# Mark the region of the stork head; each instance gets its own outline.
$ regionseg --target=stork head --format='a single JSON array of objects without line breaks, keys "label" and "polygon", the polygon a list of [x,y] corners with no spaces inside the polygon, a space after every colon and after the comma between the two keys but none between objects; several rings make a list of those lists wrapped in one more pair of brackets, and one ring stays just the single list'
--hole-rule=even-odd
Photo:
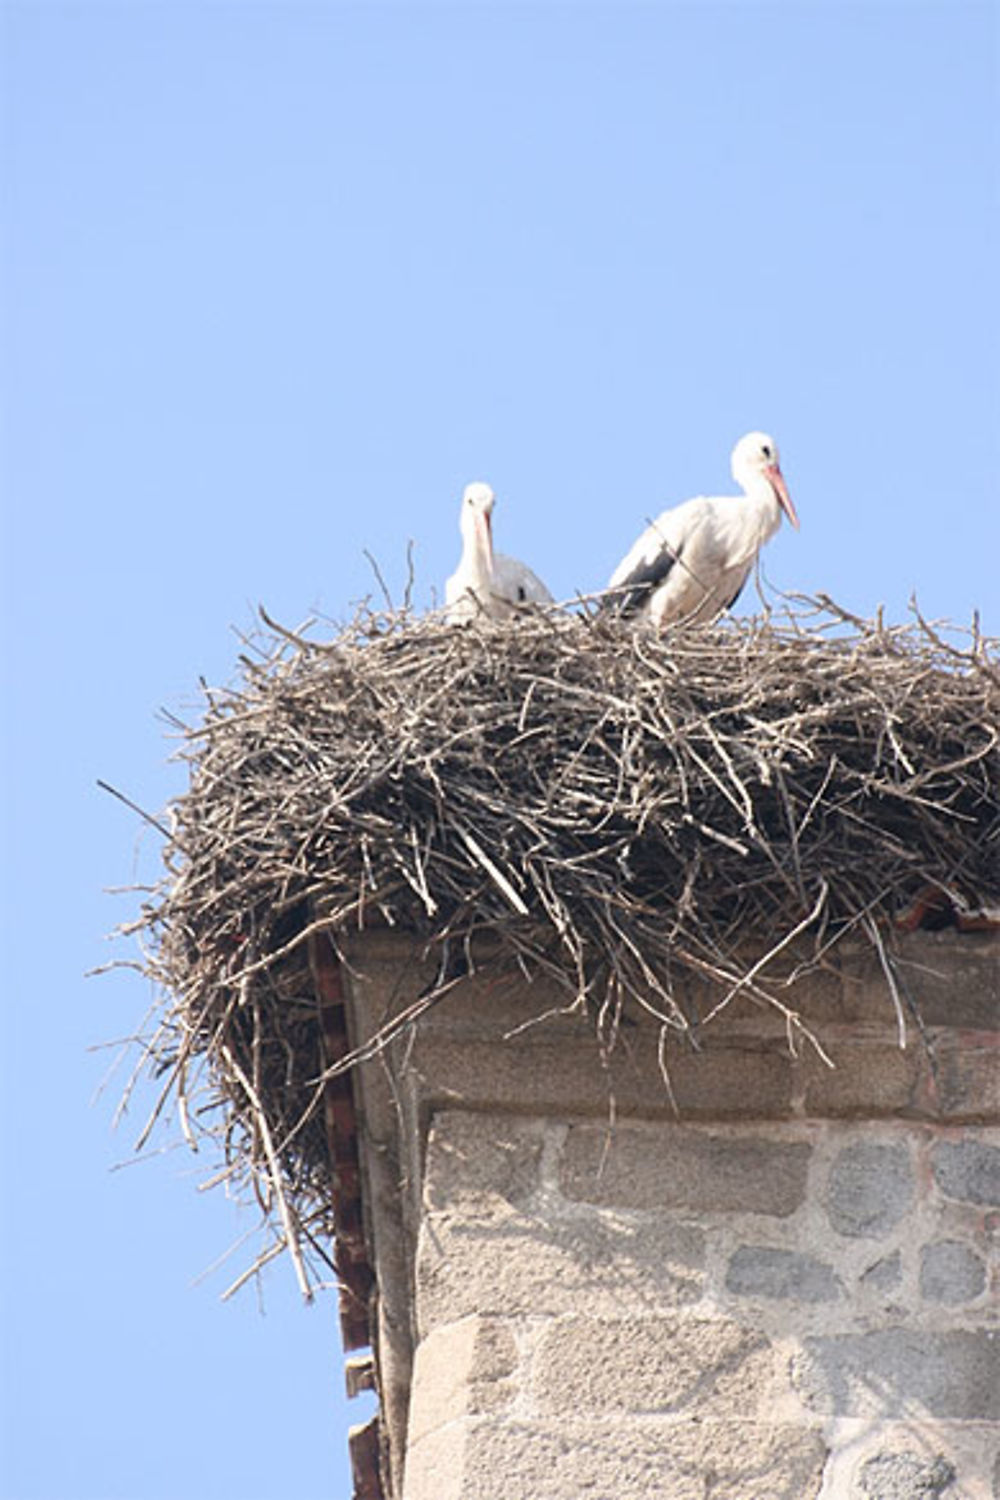
[{"label": "stork head", "polygon": [[470,512],[481,512],[490,513],[495,503],[495,495],[491,486],[487,483],[480,481],[468,483],[463,492],[463,508]]},{"label": "stork head", "polygon": [[799,527],[798,517],[781,472],[778,448],[773,438],[763,432],[751,432],[742,437],[733,450],[731,461],[731,471],[736,482],[746,490],[757,489],[762,479],[768,484],[777,502],[795,528]]},{"label": "stork head", "polygon": [[467,485],[463,492],[460,522],[463,537],[482,550],[488,563],[492,567],[493,552],[492,547],[491,514],[496,500],[492,487],[485,482],[477,481]]}]

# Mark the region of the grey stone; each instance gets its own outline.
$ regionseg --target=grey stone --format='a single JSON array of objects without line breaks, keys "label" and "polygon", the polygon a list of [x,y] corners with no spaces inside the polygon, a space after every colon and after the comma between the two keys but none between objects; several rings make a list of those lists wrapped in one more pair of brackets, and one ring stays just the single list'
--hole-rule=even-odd
[{"label": "grey stone", "polygon": [[463,1214],[491,1214],[509,1204],[523,1205],[537,1188],[543,1129],[539,1122],[514,1120],[501,1115],[444,1110],[434,1117],[428,1143],[425,1188],[426,1206],[454,1208],[460,1202]]},{"label": "grey stone", "polygon": [[940,1455],[929,1461],[913,1452],[907,1451],[900,1453],[881,1453],[867,1460],[862,1467],[859,1478],[862,1493],[874,1500],[933,1500],[950,1487],[957,1476],[953,1465]]},{"label": "grey stone", "polygon": [[635,1209],[678,1208],[708,1212],[746,1212],[787,1217],[804,1202],[810,1146],[806,1143],[731,1136],[677,1127],[619,1127],[609,1136],[607,1129],[583,1125],[570,1128],[560,1167],[561,1191],[571,1199]]},{"label": "grey stone", "polygon": [[557,1320],[541,1338],[533,1365],[534,1402],[539,1411],[550,1414],[595,1415],[695,1413],[700,1418],[762,1419],[772,1408],[779,1393],[773,1350],[762,1333],[729,1320],[664,1317],[602,1319],[578,1317]]},{"label": "grey stone", "polygon": [[821,1413],[854,1417],[896,1417],[907,1415],[918,1421],[922,1415],[952,1420],[989,1421],[1000,1419],[1000,1334],[994,1332],[949,1330],[937,1332],[899,1327],[865,1333],[809,1337],[793,1366],[793,1378],[807,1404]]},{"label": "grey stone", "polygon": [[818,1055],[810,1054],[803,1059],[801,1073],[805,1094],[805,1112],[810,1117],[905,1114],[913,1112],[918,1097],[924,1056],[916,1047],[903,1052],[895,1042],[879,1046],[869,1040],[840,1037],[835,1041],[823,1038],[835,1067],[831,1069]]},{"label": "grey stone", "polygon": [[935,1179],[940,1190],[948,1197],[981,1205],[1000,1206],[1000,1149],[974,1137],[958,1142],[939,1141],[932,1150],[932,1163]]},{"label": "grey stone", "polygon": [[977,1040],[963,1031],[942,1031],[935,1039],[934,1048],[935,1063],[933,1097],[939,1118],[952,1120],[994,1118],[1000,1117],[1000,1069],[995,1038],[982,1032]]},{"label": "grey stone", "polygon": [[908,937],[900,955],[902,971],[925,1026],[988,1031],[1000,1029],[1000,953],[993,935],[968,933],[956,937],[952,930],[937,933],[914,934]]},{"label": "grey stone", "polygon": [[735,1294],[793,1300],[811,1303],[832,1301],[842,1294],[841,1283],[829,1265],[809,1255],[783,1249],[758,1246],[742,1246],[732,1255],[727,1269],[726,1288]]},{"label": "grey stone", "polygon": [[[1000,972],[997,942],[992,934],[956,933],[952,928],[937,932],[916,932],[905,936],[894,958],[925,1027],[995,1031],[1000,1025]],[[849,940],[838,945],[843,968],[844,994],[840,1015],[846,1020],[881,1021],[887,1030],[894,1026],[893,1008],[881,961],[869,944],[867,953],[859,946],[852,954]]]},{"label": "grey stone", "polygon": [[656,1216],[612,1217],[592,1211],[565,1210],[563,1216],[510,1209],[489,1219],[468,1219],[462,1213],[429,1215],[420,1230],[416,1270],[417,1320],[421,1332],[470,1314],[547,1315],[576,1312],[583,1306],[595,1314],[616,1315],[622,1308],[658,1310],[689,1304],[701,1296],[706,1248],[705,1229]]},{"label": "grey stone", "polygon": [[898,1286],[902,1276],[900,1251],[896,1252],[877,1261],[865,1270],[860,1279],[862,1286],[879,1291],[888,1291]]},{"label": "grey stone", "polygon": [[926,1300],[949,1305],[957,1305],[974,1300],[984,1291],[986,1276],[985,1266],[981,1258],[960,1241],[942,1240],[922,1246],[920,1270],[920,1293]]},{"label": "grey stone", "polygon": [[[546,1007],[546,996],[525,990],[519,996],[482,995],[475,1024],[452,1025],[452,996],[430,1012],[415,1033],[407,1058],[407,1072],[429,1108],[501,1109],[508,1112],[544,1116],[576,1115],[606,1121],[612,1097],[620,1110],[651,1118],[674,1119],[674,1108],[658,1064],[657,1038],[639,1025],[628,1049],[623,1044],[605,1057],[593,1033],[565,1014],[512,1035],[519,1026],[534,1022]],[[684,1119],[787,1118],[791,1112],[794,1061],[776,1039],[772,1047],[737,1039],[729,1045],[709,1033],[702,1051],[670,1052],[669,1071],[675,1100]],[[565,1006],[565,994],[553,996],[552,1005]]]},{"label": "grey stone", "polygon": [[914,1184],[908,1149],[904,1144],[858,1143],[844,1147],[833,1164],[828,1185],[827,1211],[833,1230],[846,1237],[879,1238],[900,1222],[913,1200]]},{"label": "grey stone", "polygon": [[685,1422],[656,1418],[601,1420],[588,1422],[472,1417],[440,1427],[412,1445],[407,1459],[404,1500],[584,1500],[783,1500],[817,1500],[827,1452],[821,1434],[813,1429],[742,1420]]},{"label": "grey stone", "polygon": [[519,1389],[517,1348],[508,1325],[500,1319],[471,1317],[435,1330],[418,1347],[415,1358],[413,1391],[408,1424],[408,1442],[416,1442],[427,1432],[463,1416],[501,1411],[513,1402]]}]

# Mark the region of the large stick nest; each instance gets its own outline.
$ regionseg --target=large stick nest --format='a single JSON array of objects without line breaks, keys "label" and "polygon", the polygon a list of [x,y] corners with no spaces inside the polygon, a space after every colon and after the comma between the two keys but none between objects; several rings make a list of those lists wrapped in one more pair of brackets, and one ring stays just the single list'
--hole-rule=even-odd
[{"label": "large stick nest", "polygon": [[[438,981],[389,1028],[411,1022],[480,961],[482,933],[493,962],[548,974],[594,1014],[605,1043],[624,1007],[650,1009],[680,1042],[736,998],[779,1008],[794,1042],[808,1027],[782,997],[789,975],[826,962],[846,933],[864,933],[884,959],[888,1005],[900,1003],[891,958],[894,919],[923,889],[936,888],[978,904],[1000,899],[1000,674],[988,642],[915,623],[897,628],[852,619],[828,604],[802,606],[780,623],[758,617],[651,637],[612,620],[551,613],[455,629],[431,619],[367,615],[322,646],[277,631],[252,645],[236,688],[210,694],[203,722],[185,736],[191,788],[174,804],[166,883],[144,912],[149,967],[165,997],[148,1053],[192,1138],[205,1131],[220,1139],[231,1173],[254,1183],[266,1207],[279,1198],[287,1241],[290,1223],[307,1233],[327,1202],[328,1162],[321,1103],[324,1054],[308,958],[309,932],[328,931],[335,945],[360,928],[388,924],[414,934],[436,961]],[[689,980],[704,999],[693,1014]]]}]

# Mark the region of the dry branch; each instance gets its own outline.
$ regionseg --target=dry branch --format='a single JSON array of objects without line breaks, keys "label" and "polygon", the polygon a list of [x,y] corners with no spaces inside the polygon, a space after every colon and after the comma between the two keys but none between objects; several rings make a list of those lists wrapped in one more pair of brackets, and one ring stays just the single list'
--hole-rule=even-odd
[{"label": "dry branch", "polygon": [[667,1051],[731,1003],[772,1005],[784,1019],[790,1044],[813,1040],[805,1018],[780,997],[792,978],[827,961],[845,934],[868,934],[887,976],[887,1003],[903,1018],[892,966],[893,916],[928,888],[956,890],[972,906],[1000,898],[1000,686],[995,651],[974,626],[969,647],[940,625],[863,622],[828,602],[803,600],[787,619],[749,619],[652,638],[607,619],[550,612],[457,628],[404,615],[362,614],[334,640],[317,644],[275,625],[235,688],[209,695],[203,722],[186,736],[191,788],[171,809],[166,883],[143,910],[149,969],[165,998],[147,1058],[169,1094],[183,1100],[186,1132],[214,1137],[228,1169],[280,1213],[280,1239],[294,1248],[298,1275],[329,1187],[320,1080],[329,1077],[307,955],[310,933],[342,934],[385,922],[410,933],[440,959],[438,986],[389,1023],[386,1038],[412,1023],[476,961],[472,938],[488,933],[495,963],[559,981],[569,1010],[592,1005],[602,1047],[612,1044],[624,1008],[638,1005],[660,1021],[663,1076]]}]

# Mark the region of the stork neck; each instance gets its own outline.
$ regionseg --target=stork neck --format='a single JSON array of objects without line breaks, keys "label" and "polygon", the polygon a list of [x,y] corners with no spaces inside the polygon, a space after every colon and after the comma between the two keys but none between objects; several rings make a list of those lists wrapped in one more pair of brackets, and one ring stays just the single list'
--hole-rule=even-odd
[{"label": "stork neck", "polygon": [[479,578],[487,581],[491,578],[493,570],[493,554],[490,521],[485,513],[464,513],[462,520],[462,529],[465,547],[465,555],[469,569]]},{"label": "stork neck", "polygon": [[769,479],[762,473],[754,473],[742,482],[746,501],[758,519],[762,545],[780,526],[782,510]]}]

